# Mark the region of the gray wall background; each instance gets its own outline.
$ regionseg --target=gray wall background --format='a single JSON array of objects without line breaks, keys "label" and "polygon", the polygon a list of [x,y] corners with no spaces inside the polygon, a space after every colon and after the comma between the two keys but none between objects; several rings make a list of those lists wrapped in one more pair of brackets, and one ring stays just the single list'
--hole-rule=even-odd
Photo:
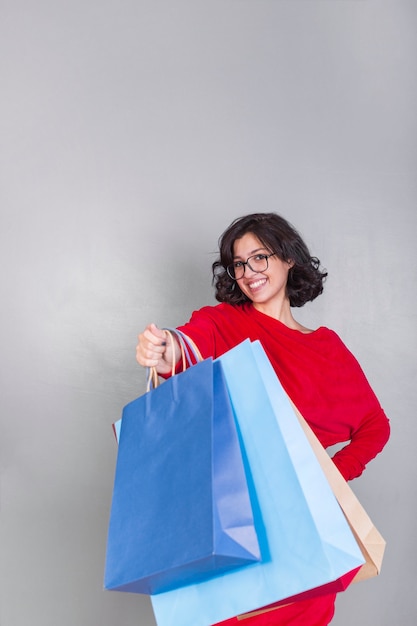
[{"label": "gray wall background", "polygon": [[210,271],[219,235],[234,217],[257,210],[277,210],[292,221],[330,272],[324,295],[297,313],[300,322],[333,327],[357,356],[392,422],[392,438],[385,451],[352,486],[388,543],[381,577],[354,586],[340,596],[334,626],[413,626],[417,619],[416,572],[416,328],[416,48],[417,6],[413,0],[171,0],[0,0],[1,249],[0,626],[152,626],[154,622],[148,597],[102,591],[107,526],[116,453],[111,427],[125,403],[144,392],[144,372],[135,363],[136,335],[148,321],[171,326],[187,320],[192,310],[213,302]]}]

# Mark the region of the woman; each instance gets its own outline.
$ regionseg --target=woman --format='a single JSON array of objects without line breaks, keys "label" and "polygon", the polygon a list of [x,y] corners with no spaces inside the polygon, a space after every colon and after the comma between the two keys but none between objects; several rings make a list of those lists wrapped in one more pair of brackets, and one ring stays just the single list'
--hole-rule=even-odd
[{"label": "woman", "polygon": [[[332,458],[346,480],[350,480],[360,475],[368,462],[382,450],[389,437],[389,423],[359,364],[334,331],[324,327],[313,330],[305,327],[293,318],[292,307],[301,307],[321,294],[327,273],[321,269],[319,260],[312,256],[298,232],[285,219],[274,213],[257,213],[238,218],[226,230],[219,240],[220,256],[213,264],[213,281],[218,305],[205,307],[193,313],[189,322],[179,328],[195,342],[204,357],[217,357],[248,338],[261,342],[283,387],[309,424],[324,447],[347,442]],[[326,626],[333,618],[335,597],[333,593],[313,600],[298,602],[244,620],[245,626],[277,626],[281,625]],[[165,332],[151,323],[139,336],[137,359],[142,366],[153,367],[163,376],[170,375],[173,358],[180,360],[180,348],[166,341]],[[243,623],[234,618],[221,624]]]}]

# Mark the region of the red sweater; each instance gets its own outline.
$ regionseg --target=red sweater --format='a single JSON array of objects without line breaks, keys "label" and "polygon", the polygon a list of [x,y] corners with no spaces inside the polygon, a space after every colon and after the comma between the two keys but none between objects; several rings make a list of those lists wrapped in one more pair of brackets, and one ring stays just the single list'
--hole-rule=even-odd
[{"label": "red sweater", "polygon": [[[193,313],[189,322],[179,328],[194,340],[204,357],[217,357],[246,339],[260,340],[286,392],[301,412],[324,447],[343,442],[349,442],[332,458],[347,481],[360,475],[368,462],[380,452],[388,440],[390,431],[389,422],[357,361],[335,332],[323,327],[307,334],[289,328],[278,321],[256,310],[250,303],[238,307],[223,303],[213,307],[205,307]],[[335,594],[301,602],[297,602],[267,613],[241,621],[235,618],[222,622],[222,626],[290,626],[327,626],[331,620],[334,612]]]},{"label": "red sweater", "polygon": [[289,328],[277,320],[257,311],[250,303],[238,306],[223,303],[213,307],[207,306],[193,313],[189,322],[179,328],[194,340],[204,357],[217,357],[246,339],[260,340],[283,387],[309,424],[324,447],[344,442],[349,442],[332,458],[346,480],[350,480],[360,475],[368,462],[380,452],[388,440],[390,431],[388,420],[357,361],[335,332],[323,326],[310,333],[304,333]]}]

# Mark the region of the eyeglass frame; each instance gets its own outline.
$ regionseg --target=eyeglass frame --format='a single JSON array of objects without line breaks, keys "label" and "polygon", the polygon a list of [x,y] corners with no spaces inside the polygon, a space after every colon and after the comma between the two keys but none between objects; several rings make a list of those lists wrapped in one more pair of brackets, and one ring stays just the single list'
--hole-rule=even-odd
[{"label": "eyeglass frame", "polygon": [[[226,267],[226,271],[228,275],[231,279],[235,281],[240,280],[244,277],[246,268],[247,265],[250,270],[256,273],[260,273],[266,271],[269,266],[268,259],[272,256],[277,255],[277,252],[274,252],[267,255],[260,253],[248,257],[246,261],[236,261],[230,264]],[[251,258],[252,259],[256,257],[260,257],[260,256],[264,257],[265,262],[266,260],[266,265],[265,269],[261,270],[257,270],[253,269],[249,262]],[[243,267],[243,273],[241,277],[237,278],[231,275],[231,271],[228,269],[233,268],[236,262],[240,262]]]}]

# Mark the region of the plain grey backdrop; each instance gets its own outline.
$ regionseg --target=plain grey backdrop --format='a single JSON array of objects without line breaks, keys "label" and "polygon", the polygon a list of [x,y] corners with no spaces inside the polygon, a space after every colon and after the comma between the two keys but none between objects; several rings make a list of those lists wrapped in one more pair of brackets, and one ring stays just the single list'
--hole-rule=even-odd
[{"label": "plain grey backdrop", "polygon": [[338,600],[334,626],[413,626],[417,619],[416,476],[416,223],[417,3],[412,0],[0,0],[1,245],[0,624],[6,626],[151,626],[155,625],[148,597],[103,591],[105,545],[116,452],[111,426],[126,403],[144,392],[145,373],[135,362],[136,335],[150,321],[173,326],[188,319],[192,310],[213,302],[210,267],[216,255],[218,237],[234,218],[249,212],[276,210],[295,224],[330,273],[323,296],[295,314],[304,324],[334,328],[358,358],[392,423],[392,436],[387,448],[352,486],[388,544],[380,577],[352,586]]}]

